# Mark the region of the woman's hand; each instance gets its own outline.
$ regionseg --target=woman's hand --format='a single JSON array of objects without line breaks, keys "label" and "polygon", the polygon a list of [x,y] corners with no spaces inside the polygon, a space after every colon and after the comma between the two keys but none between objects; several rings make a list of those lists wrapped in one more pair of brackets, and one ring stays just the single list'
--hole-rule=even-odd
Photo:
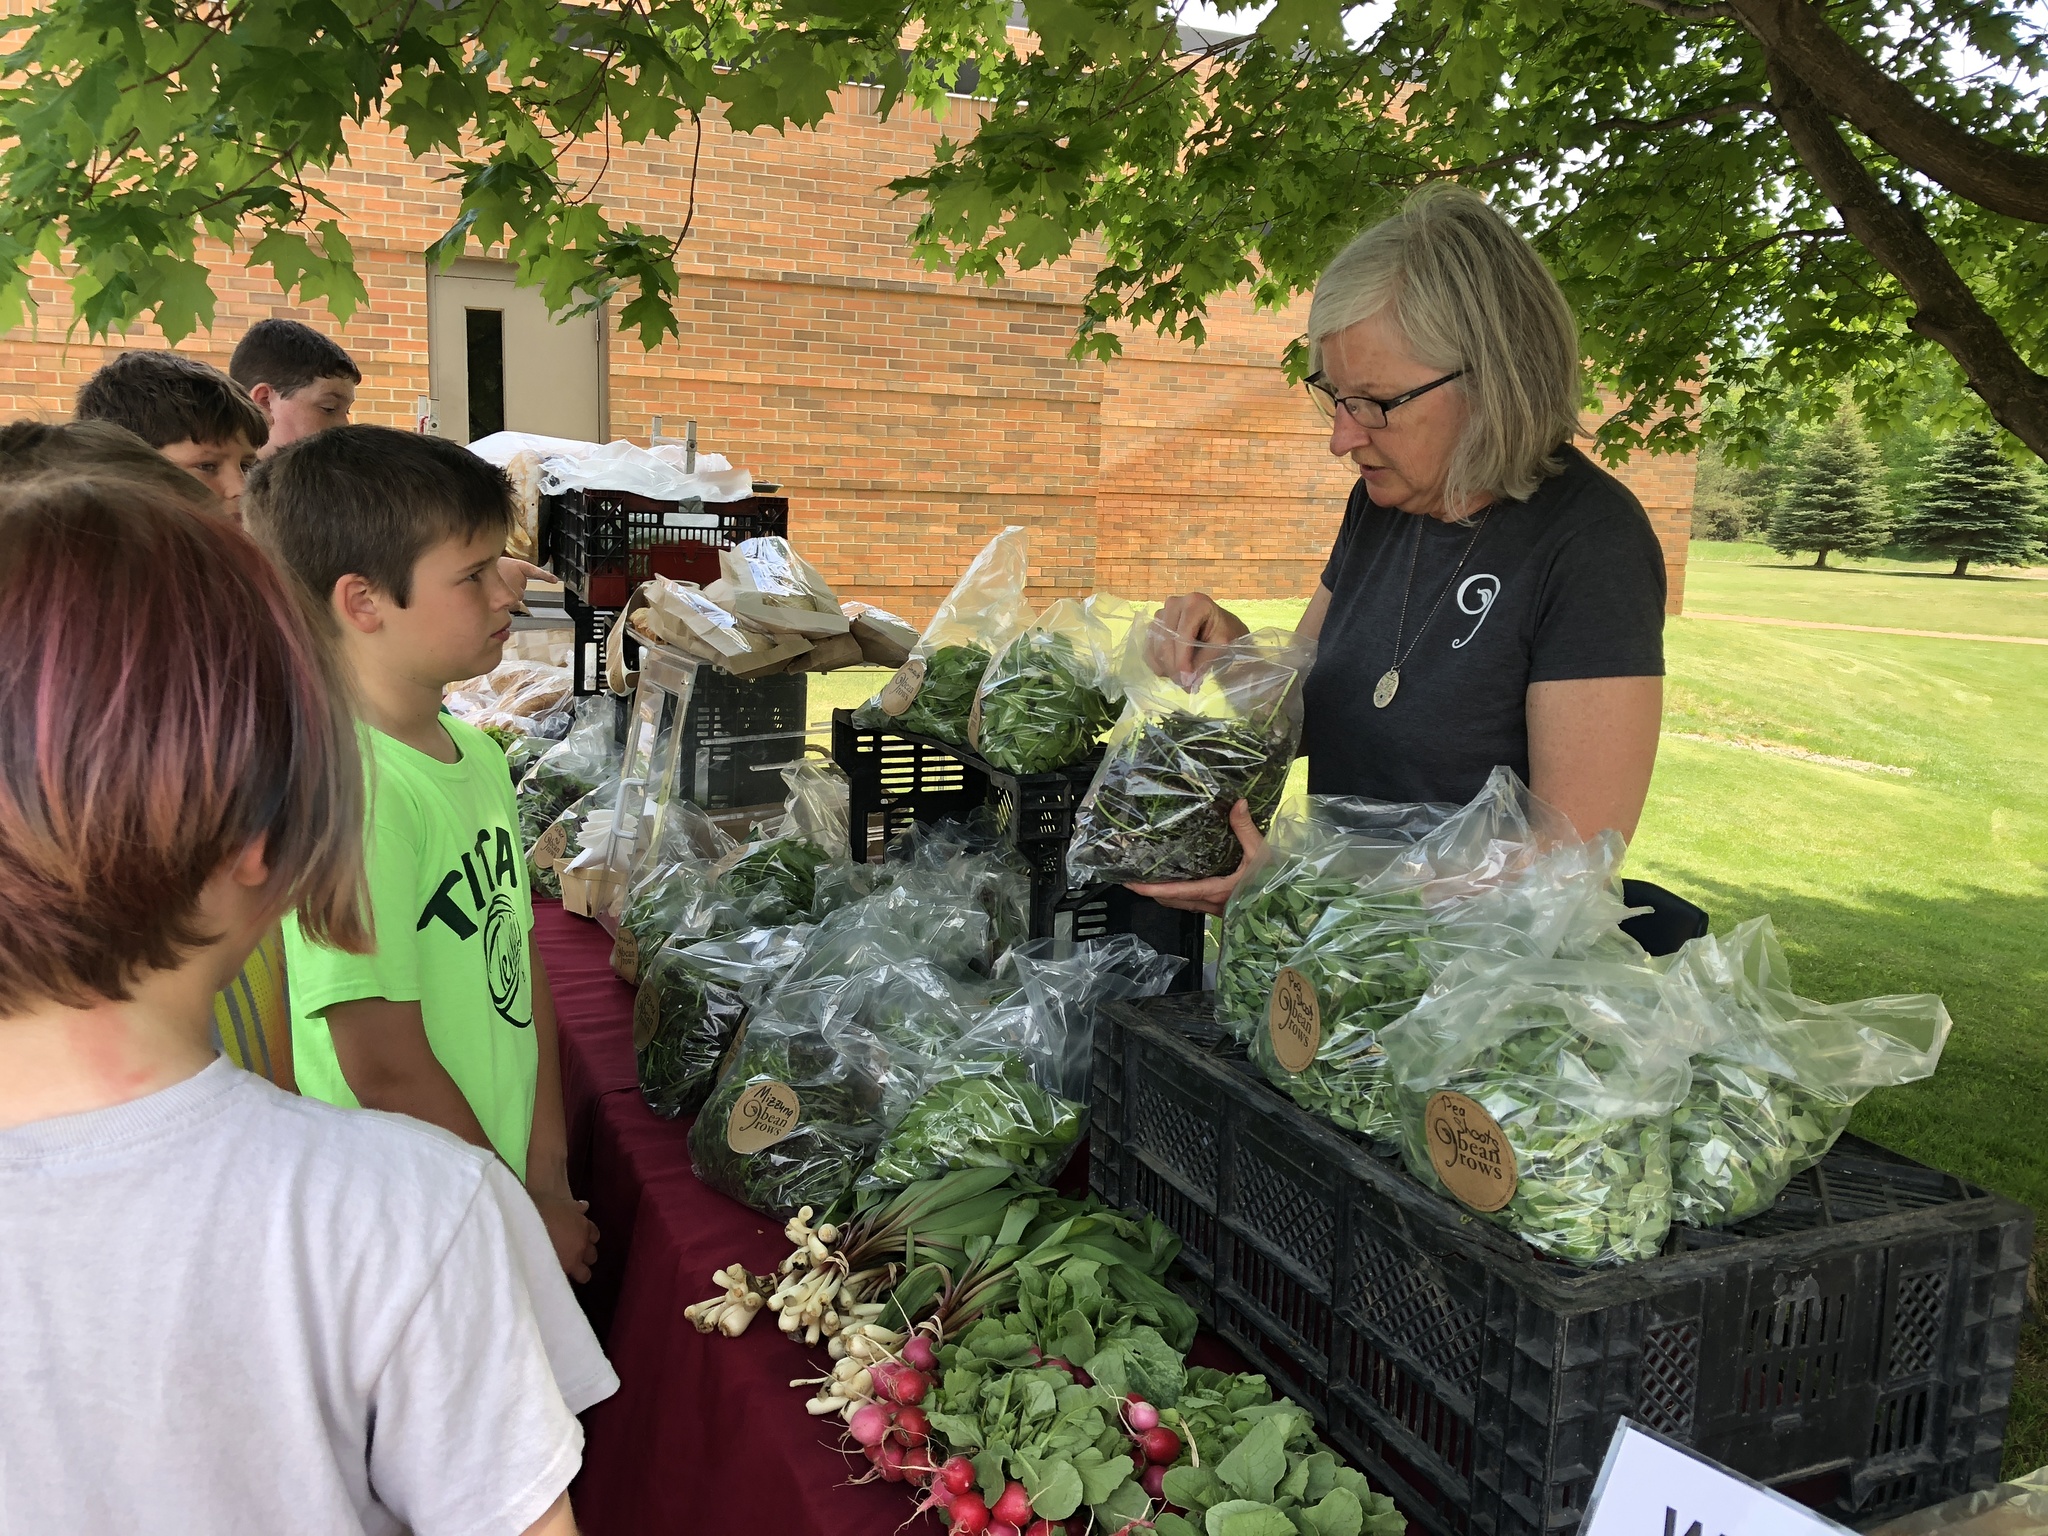
[{"label": "woman's hand", "polygon": [[1239,867],[1230,875],[1206,880],[1168,883],[1130,884],[1127,889],[1172,908],[1220,916],[1236,887],[1263,858],[1268,844],[1253,822],[1247,801],[1239,800],[1231,811],[1230,822],[1243,850]]},{"label": "woman's hand", "polygon": [[1203,673],[1206,650],[1244,638],[1250,628],[1206,594],[1196,593],[1170,597],[1146,632],[1145,661],[1155,674],[1175,681],[1191,689]]}]

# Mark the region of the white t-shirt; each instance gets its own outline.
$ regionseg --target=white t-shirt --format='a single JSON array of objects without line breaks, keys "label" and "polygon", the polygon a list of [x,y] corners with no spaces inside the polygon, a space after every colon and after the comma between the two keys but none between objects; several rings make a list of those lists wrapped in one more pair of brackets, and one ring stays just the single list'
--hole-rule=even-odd
[{"label": "white t-shirt", "polygon": [[220,1060],[193,1078],[129,1104],[0,1131],[0,1532],[280,1536],[284,1532],[516,1536],[546,1512],[579,1469],[583,1436],[574,1415],[617,1390],[615,1378],[563,1278],[542,1222],[520,1185],[496,1159],[421,1121],[302,1100]]}]

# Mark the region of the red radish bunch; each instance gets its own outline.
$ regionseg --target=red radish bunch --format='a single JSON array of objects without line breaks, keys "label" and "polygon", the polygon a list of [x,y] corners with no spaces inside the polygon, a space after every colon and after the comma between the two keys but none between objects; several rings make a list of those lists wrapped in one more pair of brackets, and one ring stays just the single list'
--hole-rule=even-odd
[{"label": "red radish bunch", "polygon": [[905,1364],[918,1371],[929,1373],[938,1367],[937,1355],[929,1337],[919,1334],[908,1339],[902,1347],[902,1357]]}]

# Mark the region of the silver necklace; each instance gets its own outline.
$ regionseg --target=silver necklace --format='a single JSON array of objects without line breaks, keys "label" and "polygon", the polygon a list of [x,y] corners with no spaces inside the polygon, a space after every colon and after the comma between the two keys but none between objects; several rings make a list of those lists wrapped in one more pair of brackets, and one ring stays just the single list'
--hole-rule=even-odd
[{"label": "silver necklace", "polygon": [[1415,637],[1403,648],[1402,641],[1423,530],[1418,520],[1411,549],[1411,565],[1404,591],[1402,607],[1397,629],[1393,664],[1379,679],[1373,691],[1372,700],[1375,708],[1384,709],[1393,701],[1400,684],[1400,668],[1419,641],[1455,584],[1474,547],[1492,509],[1490,504],[1481,515],[1463,553],[1438,598],[1422,622]]}]

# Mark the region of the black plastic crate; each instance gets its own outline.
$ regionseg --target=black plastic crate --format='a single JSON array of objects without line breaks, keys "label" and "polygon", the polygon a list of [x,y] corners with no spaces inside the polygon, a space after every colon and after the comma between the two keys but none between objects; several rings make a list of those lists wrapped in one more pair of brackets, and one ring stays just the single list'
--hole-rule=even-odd
[{"label": "black plastic crate", "polygon": [[1188,959],[1175,989],[1199,987],[1206,919],[1169,909],[1116,885],[1072,892],[1067,888],[1065,860],[1075,812],[1095,772],[1096,759],[1050,774],[1010,775],[970,752],[918,734],[859,729],[852,722],[852,712],[841,709],[833,717],[833,755],[850,782],[850,837],[855,858],[864,858],[913,825],[967,817],[984,806],[1030,870],[1030,936],[1086,939],[1116,933],[1133,932],[1156,949]]},{"label": "black plastic crate", "polygon": [[566,491],[541,498],[539,556],[584,603],[597,609],[623,608],[638,585],[656,575],[707,584],[720,578],[718,551],[757,536],[788,536],[788,498],[761,494],[730,503],[668,502],[624,492],[593,489]]},{"label": "black plastic crate", "polygon": [[1543,1258],[1505,1231],[1474,1217],[1273,1090],[1205,1018],[1207,996],[1105,1007],[1098,1039],[1089,1182],[1105,1201],[1158,1214],[1184,1241],[1173,1279],[1212,1326],[1314,1414],[1331,1443],[1397,1498],[1412,1522],[1437,1536],[1562,1536],[1576,1530],[1617,1421],[1625,1415],[1850,1525],[1867,1526],[1997,1481],[2034,1226],[2029,1209],[1850,1136],[1758,1218],[1722,1232],[1676,1228],[1661,1258],[1596,1272]]},{"label": "black plastic crate", "polygon": [[752,680],[736,678],[709,665],[700,666],[684,724],[684,738],[676,769],[682,794],[708,810],[781,802],[786,789],[776,770],[805,755],[809,677],[805,674],[776,675]]},{"label": "black plastic crate", "polygon": [[[563,605],[572,627],[571,663],[573,692],[580,697],[606,691],[603,646],[618,616],[619,608],[597,608],[584,601],[577,592],[565,587]],[[629,633],[626,639],[629,666],[637,655],[638,644]]]}]

